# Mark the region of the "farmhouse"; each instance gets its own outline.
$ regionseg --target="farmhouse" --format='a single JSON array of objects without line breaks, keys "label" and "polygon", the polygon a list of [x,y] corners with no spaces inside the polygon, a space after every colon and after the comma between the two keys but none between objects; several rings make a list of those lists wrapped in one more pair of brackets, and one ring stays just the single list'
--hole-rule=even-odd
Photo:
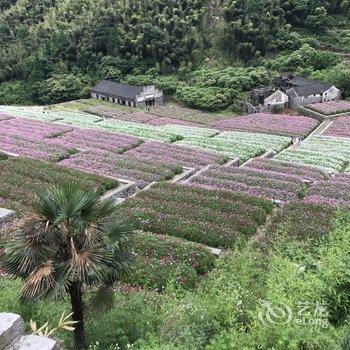
[{"label": "farmhouse", "polygon": [[297,109],[300,106],[308,105],[309,104],[323,102],[337,100],[341,98],[341,91],[332,84],[316,80],[314,80],[298,76],[290,76],[288,77],[281,77],[276,81],[275,86],[278,87],[289,96],[289,107]]},{"label": "farmhouse", "polygon": [[245,104],[245,111],[249,113],[269,111],[274,111],[278,108],[282,108],[287,107],[297,109],[298,107],[310,104],[336,100],[341,99],[341,91],[332,84],[320,81],[310,79],[299,76],[287,75],[282,75],[276,80],[272,86],[259,88],[252,90],[249,100]]},{"label": "farmhouse", "polygon": [[108,80],[102,80],[96,85],[92,88],[91,93],[91,98],[99,99],[116,103],[127,106],[137,107],[141,107],[156,106],[163,105],[163,93],[161,90],[157,90],[154,85],[146,86],[137,86],[120,83]]}]

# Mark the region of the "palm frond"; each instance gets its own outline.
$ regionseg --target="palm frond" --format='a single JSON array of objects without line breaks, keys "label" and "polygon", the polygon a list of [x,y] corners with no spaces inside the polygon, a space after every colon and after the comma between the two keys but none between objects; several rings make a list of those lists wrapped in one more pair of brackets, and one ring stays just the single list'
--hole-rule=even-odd
[{"label": "palm frond", "polygon": [[105,242],[107,246],[115,248],[121,247],[121,245],[129,240],[131,235],[133,234],[134,228],[130,223],[118,218],[114,218],[107,223],[104,228],[105,236]]},{"label": "palm frond", "polygon": [[55,283],[54,273],[54,269],[50,260],[44,266],[39,267],[31,273],[25,281],[25,283],[21,291],[22,297],[25,299],[32,299],[41,297],[54,287]]}]

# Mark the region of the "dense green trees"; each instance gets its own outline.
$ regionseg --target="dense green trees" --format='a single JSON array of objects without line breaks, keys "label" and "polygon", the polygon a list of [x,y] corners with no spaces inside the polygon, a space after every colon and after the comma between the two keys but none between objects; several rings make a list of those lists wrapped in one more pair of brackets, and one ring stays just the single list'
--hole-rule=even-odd
[{"label": "dense green trees", "polygon": [[[187,81],[193,70],[203,66],[237,66],[237,59],[247,65],[258,65],[266,56],[271,62],[265,67],[276,70],[287,67],[293,70],[304,68],[303,74],[311,74],[313,70],[327,69],[337,60],[328,52],[323,53],[314,49],[323,49],[323,43],[335,50],[346,52],[349,41],[346,30],[349,24],[350,2],[346,0],[229,0],[181,0],[177,1],[167,0],[87,0],[83,2],[76,0],[40,0],[33,2],[29,0],[0,0],[0,83],[19,81],[23,83],[8,83],[0,88],[0,103],[32,102],[39,103],[57,102],[66,99],[85,96],[85,87],[102,78],[133,81],[140,81],[141,76],[148,75],[144,80],[156,81],[169,93],[173,94],[183,86],[178,86],[175,75]],[[218,75],[230,75],[231,83],[225,78],[207,76],[209,84],[194,82],[203,87],[233,88],[243,91],[264,82],[237,74],[241,77],[232,77],[233,73],[222,70]],[[69,75],[74,75],[79,82],[75,92],[69,88]],[[57,93],[47,94],[49,88],[56,89]],[[270,57],[279,55],[275,63]],[[290,54],[302,46],[302,51]]]}]

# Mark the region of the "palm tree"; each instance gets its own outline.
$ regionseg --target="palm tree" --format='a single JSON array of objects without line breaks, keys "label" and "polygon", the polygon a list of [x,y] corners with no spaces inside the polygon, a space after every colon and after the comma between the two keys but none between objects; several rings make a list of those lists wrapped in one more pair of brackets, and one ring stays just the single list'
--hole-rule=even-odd
[{"label": "palm tree", "polygon": [[86,348],[84,325],[83,291],[90,286],[98,286],[96,295],[103,296],[111,295],[111,286],[118,278],[121,272],[130,267],[130,257],[125,250],[124,244],[132,231],[130,225],[115,217],[115,204],[110,200],[100,200],[98,193],[94,191],[84,191],[74,184],[70,184],[57,189],[47,190],[37,196],[35,203],[36,215],[24,220],[18,232],[15,239],[7,244],[3,264],[7,272],[24,280],[24,285],[21,291],[22,298],[29,300],[46,297],[62,297],[67,293],[70,298],[72,313],[72,318],[76,323],[74,333],[75,346],[78,350]]}]

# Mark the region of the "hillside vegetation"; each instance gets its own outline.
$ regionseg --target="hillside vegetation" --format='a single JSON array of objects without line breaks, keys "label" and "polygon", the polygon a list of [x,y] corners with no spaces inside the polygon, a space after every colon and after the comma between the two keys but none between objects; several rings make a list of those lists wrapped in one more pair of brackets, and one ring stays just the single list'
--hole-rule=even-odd
[{"label": "hillside vegetation", "polygon": [[45,103],[57,102],[86,96],[90,86],[103,77],[135,83],[154,82],[168,93],[174,95],[189,106],[210,110],[221,109],[231,106],[236,110],[245,92],[258,85],[266,83],[282,70],[298,71],[298,73],[332,81],[344,89],[350,84],[350,69],[344,53],[349,52],[350,44],[349,23],[350,1],[300,0],[281,1],[271,0],[180,0],[175,2],[170,0],[83,0],[39,0],[34,2],[27,0],[0,0],[0,103]]}]

